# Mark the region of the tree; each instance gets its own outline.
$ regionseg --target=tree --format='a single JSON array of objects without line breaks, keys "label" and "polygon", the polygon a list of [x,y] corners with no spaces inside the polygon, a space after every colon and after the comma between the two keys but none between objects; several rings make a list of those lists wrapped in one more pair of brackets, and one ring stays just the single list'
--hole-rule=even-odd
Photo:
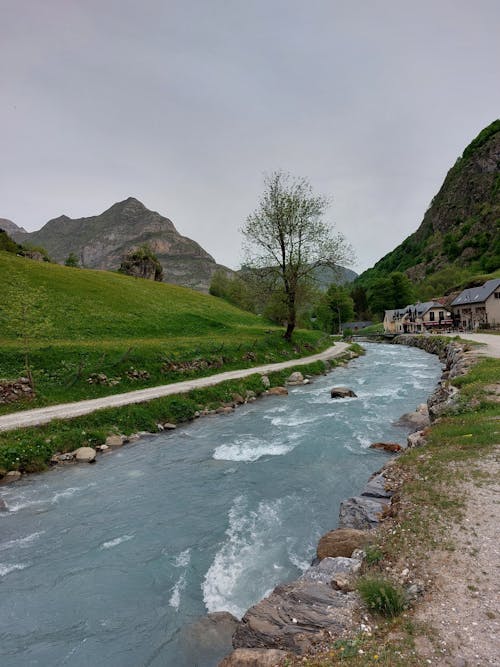
[{"label": "tree", "polygon": [[385,310],[390,309],[401,308],[411,303],[414,297],[414,291],[413,286],[409,278],[404,273],[398,272],[393,272],[387,276],[376,279],[372,284],[368,291],[368,298],[370,310],[377,315],[383,316]]},{"label": "tree", "polygon": [[340,285],[332,284],[328,289],[321,297],[316,310],[319,321],[322,329],[330,333],[341,333],[341,323],[347,321],[352,320],[354,316],[354,302],[352,298],[349,294],[348,289]]},{"label": "tree", "polygon": [[48,307],[48,300],[46,290],[40,287],[32,287],[24,278],[18,277],[16,281],[6,286],[4,304],[0,308],[1,329],[8,334],[12,335],[20,341],[24,360],[24,370],[33,390],[35,389],[31,360],[34,345],[43,339],[48,337],[52,330],[52,322],[47,313]]},{"label": "tree", "polygon": [[146,279],[152,279],[159,282],[163,281],[163,268],[156,256],[148,245],[144,244],[138,248],[130,251],[123,259],[118,271],[125,274]]},{"label": "tree", "polygon": [[68,255],[68,256],[65,261],[65,266],[69,267],[78,268],[79,266],[79,260],[76,254],[72,252]]},{"label": "tree", "polygon": [[325,197],[313,194],[311,186],[305,178],[295,178],[278,170],[265,178],[264,191],[257,208],[247,219],[242,231],[245,239],[244,246],[247,266],[258,271],[270,295],[278,294],[283,304],[286,317],[285,339],[290,341],[297,322],[297,308],[299,295],[314,279],[314,272],[318,267],[349,263],[352,255],[351,248],[342,235],[334,232],[322,219],[328,206],[328,201]]}]

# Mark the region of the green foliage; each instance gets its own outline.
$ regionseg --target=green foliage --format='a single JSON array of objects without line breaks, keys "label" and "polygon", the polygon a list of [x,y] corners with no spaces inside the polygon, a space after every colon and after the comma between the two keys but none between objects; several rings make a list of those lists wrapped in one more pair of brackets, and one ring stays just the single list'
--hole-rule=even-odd
[{"label": "green foliage", "polygon": [[370,312],[369,308],[367,292],[366,288],[362,285],[358,284],[354,284],[350,290],[351,299],[352,297],[354,304],[355,316],[360,320],[365,320],[370,319]]},{"label": "green foliage", "polygon": [[328,205],[327,198],[313,194],[311,186],[305,178],[293,178],[288,174],[278,171],[266,177],[264,191],[257,208],[248,218],[242,231],[245,239],[246,258],[248,267],[259,272],[262,283],[266,283],[271,294],[282,293],[281,303],[285,306],[287,326],[284,338],[290,340],[297,323],[299,293],[312,279],[319,266],[334,266],[349,260],[352,251],[341,234],[332,234],[330,227],[321,220]]},{"label": "green foliage", "polygon": [[347,321],[352,320],[354,316],[354,301],[350,295],[347,287],[340,285],[332,284],[324,294],[320,297],[316,307],[316,312],[318,320],[323,331],[334,334],[339,333],[341,328],[341,323]]},{"label": "green foliage", "polygon": [[22,251],[22,246],[13,241],[8,234],[4,230],[0,229],[0,250],[11,253],[18,253]]},{"label": "green foliage", "polygon": [[467,160],[483,145],[492,137],[498,132],[500,132],[500,119],[497,119],[490,124],[490,125],[483,129],[473,141],[467,146],[463,152],[462,156],[462,160]]},{"label": "green foliage", "polygon": [[381,549],[378,545],[368,545],[364,548],[365,556],[364,561],[367,566],[371,566],[376,565],[383,559],[383,553]]},{"label": "green foliage", "polygon": [[409,279],[405,274],[399,272],[395,272],[386,277],[380,277],[375,280],[368,291],[368,301],[371,312],[380,316],[383,316],[385,310],[404,307],[413,301],[414,295],[413,285]]},{"label": "green foliage", "polygon": [[71,252],[66,259],[64,263],[66,267],[71,267],[75,268],[79,267],[79,260],[76,254],[72,252]]},{"label": "green foliage", "polygon": [[121,273],[146,279],[153,279],[158,282],[163,281],[163,267],[156,256],[151,249],[149,245],[145,244],[138,248],[129,252],[124,258],[118,270]]},{"label": "green foliage", "polygon": [[388,617],[393,617],[398,615],[405,609],[406,601],[404,593],[400,587],[388,581],[381,578],[368,576],[360,579],[357,586],[358,590],[363,600],[369,609],[382,615]]}]

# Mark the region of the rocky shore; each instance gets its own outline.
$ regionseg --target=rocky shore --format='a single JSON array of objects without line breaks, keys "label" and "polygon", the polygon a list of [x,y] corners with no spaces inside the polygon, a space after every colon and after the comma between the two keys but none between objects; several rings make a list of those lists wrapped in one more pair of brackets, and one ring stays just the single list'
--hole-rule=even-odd
[{"label": "rocky shore", "polygon": [[[360,494],[343,501],[340,506],[338,528],[321,537],[317,550],[317,557],[309,569],[297,580],[275,588],[270,595],[249,609],[237,625],[232,640],[234,651],[220,663],[220,667],[263,667],[282,664],[288,654],[302,655],[309,654],[333,641],[371,630],[365,609],[355,589],[354,579],[361,568],[367,549],[373,540],[376,528],[388,517],[397,512],[397,490],[402,483],[393,472],[395,459],[391,457],[381,469],[373,474]],[[411,429],[405,448],[424,446],[426,442],[427,428],[444,413],[452,411],[458,400],[458,391],[449,383],[452,378],[465,374],[475,362],[475,357],[470,354],[468,346],[462,343],[429,337],[411,336],[399,336],[394,342],[418,347],[439,356],[444,366],[440,382],[425,404],[401,418]],[[421,583],[412,581],[404,576],[406,595],[410,600],[421,593]],[[373,443],[375,447],[397,452],[398,443]]]}]

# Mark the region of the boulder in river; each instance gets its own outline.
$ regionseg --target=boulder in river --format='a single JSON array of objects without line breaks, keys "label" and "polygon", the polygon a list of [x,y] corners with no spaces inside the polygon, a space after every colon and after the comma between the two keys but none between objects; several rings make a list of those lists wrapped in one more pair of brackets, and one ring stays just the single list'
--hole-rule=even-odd
[{"label": "boulder in river", "polygon": [[113,434],[106,438],[105,444],[109,446],[110,447],[120,447],[124,444],[125,440],[125,437],[121,435]]},{"label": "boulder in river", "polygon": [[281,386],[275,386],[277,387],[272,387],[267,390],[268,395],[287,395],[288,391],[285,387]]},{"label": "boulder in river", "polygon": [[420,430],[430,425],[429,409],[425,403],[418,406],[416,411],[404,414],[396,421],[396,425],[409,426],[413,431]]},{"label": "boulder in river", "polygon": [[332,388],[330,393],[332,398],[339,398],[358,397],[353,390],[347,387],[340,386]]},{"label": "boulder in river", "polygon": [[403,449],[401,445],[397,443],[376,442],[369,445],[370,448],[378,449],[394,453],[399,452]]},{"label": "boulder in river", "polygon": [[339,515],[339,527],[344,528],[353,528],[361,530],[368,529],[375,527],[380,523],[383,513],[389,505],[389,499],[385,498],[375,498],[363,496],[359,496],[346,499],[341,503]]},{"label": "boulder in river", "polygon": [[1,498],[0,499],[0,512],[8,512],[9,510],[7,505],[5,501]]},{"label": "boulder in river", "polygon": [[367,543],[369,534],[365,531],[348,528],[340,528],[330,531],[322,536],[317,547],[317,558],[321,560],[328,557],[351,557],[353,551],[362,547]]},{"label": "boulder in river", "polygon": [[239,648],[234,651],[219,663],[219,667],[276,667],[282,664],[287,656],[287,652],[276,649],[269,649],[255,648],[251,649],[245,648]]},{"label": "boulder in river", "polygon": [[185,662],[193,665],[210,663],[214,664],[232,650],[232,637],[239,622],[233,615],[228,612],[223,611],[210,613],[182,627],[180,631],[180,642]]}]

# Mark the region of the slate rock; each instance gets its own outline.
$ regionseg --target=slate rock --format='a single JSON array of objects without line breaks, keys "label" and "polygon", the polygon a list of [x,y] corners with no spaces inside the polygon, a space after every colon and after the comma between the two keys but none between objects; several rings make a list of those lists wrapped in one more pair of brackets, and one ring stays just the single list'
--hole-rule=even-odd
[{"label": "slate rock", "polygon": [[339,528],[353,528],[361,530],[368,529],[375,527],[380,523],[382,514],[384,510],[389,504],[389,499],[385,498],[374,498],[363,496],[359,496],[346,499],[341,503],[339,515]]},{"label": "slate rock", "polygon": [[316,581],[298,580],[288,584],[276,587],[270,595],[249,609],[244,616],[233,637],[233,648],[274,648],[292,651],[296,653],[306,653],[316,642],[327,638],[331,640],[353,630],[356,624],[354,613],[358,603],[358,596],[353,593],[346,594],[334,589],[329,585]]},{"label": "slate rock", "polygon": [[310,567],[300,578],[301,581],[312,581],[330,585],[333,578],[339,574],[352,574],[357,572],[360,568],[361,564],[360,560],[347,557],[336,557],[334,558],[328,557],[321,560],[319,564]]},{"label": "slate rock", "polygon": [[362,491],[361,496],[373,497],[376,498],[390,498],[393,494],[392,490],[386,490],[387,480],[383,474],[377,474],[371,478]]}]

